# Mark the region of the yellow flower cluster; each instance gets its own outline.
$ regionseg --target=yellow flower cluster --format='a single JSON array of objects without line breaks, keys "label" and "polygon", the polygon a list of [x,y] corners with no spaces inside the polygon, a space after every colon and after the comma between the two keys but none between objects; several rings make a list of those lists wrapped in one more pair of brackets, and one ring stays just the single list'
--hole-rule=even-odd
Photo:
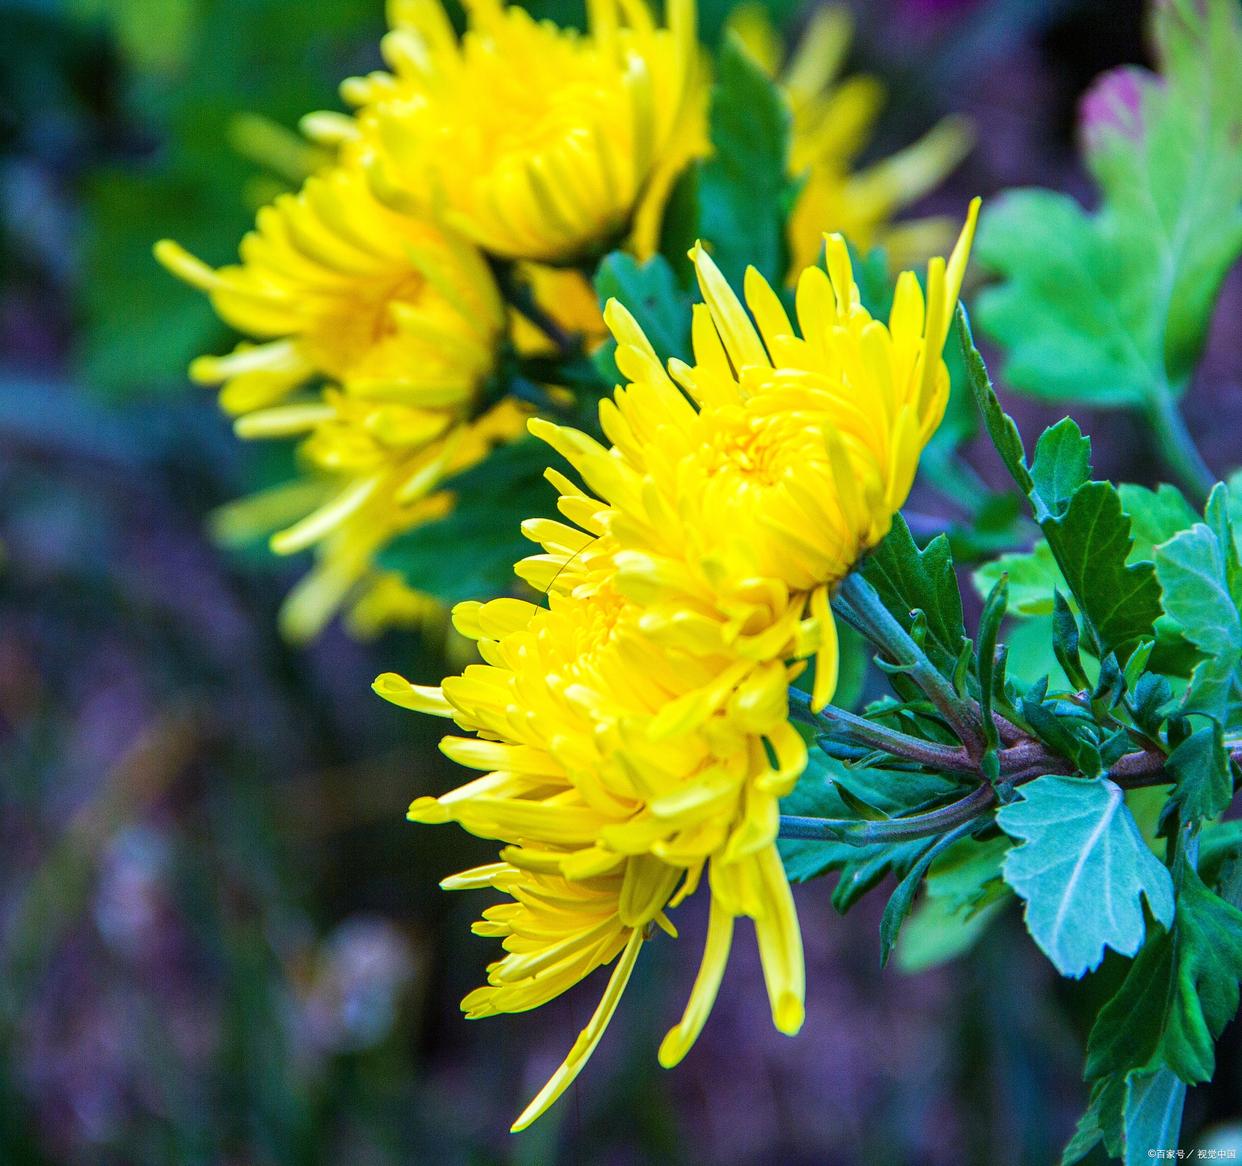
[{"label": "yellow flower cluster", "polygon": [[297,437],[310,478],[226,515],[231,530],[266,526],[278,554],[315,548],[316,565],[290,597],[282,614],[287,635],[308,639],[344,604],[362,626],[422,617],[430,605],[394,575],[377,570],[374,555],[395,535],[447,512],[453,499],[439,487],[446,477],[482,459],[493,445],[524,433],[525,411],[509,399],[488,408],[488,390],[508,328],[519,348],[538,348],[539,337],[506,307],[486,254],[513,262],[547,312],[568,328],[598,333],[598,314],[581,273],[540,268],[539,261],[581,262],[627,239],[639,255],[656,237],[663,202],[676,175],[706,144],[706,85],[700,69],[693,0],[672,0],[668,27],[659,27],[636,0],[593,1],[589,33],[566,31],[490,0],[468,4],[469,27],[459,41],[438,0],[393,0],[383,49],[392,71],[346,81],[342,90],[356,114],[311,114],[303,127],[336,161],[263,209],[240,249],[240,264],[213,270],[167,239],[155,251],[168,269],[208,294],[220,318],[251,338],[228,355],[195,360],[192,378],[217,386],[242,438]]},{"label": "yellow flower cluster", "polygon": [[566,523],[532,519],[523,530],[543,551],[518,564],[518,574],[547,595],[547,607],[509,598],[456,608],[457,627],[477,641],[483,662],[431,689],[386,673],[376,691],[402,706],[452,719],[473,737],[449,736],[444,753],[484,775],[438,798],[415,800],[409,816],[420,823],[455,821],[475,834],[503,842],[498,862],[448,879],[446,887],[495,887],[512,901],[486,910],[477,932],[502,939],[505,953],[463,1005],[470,1016],[525,1010],[546,1002],[599,967],[616,962],[602,1001],[565,1061],[514,1125],[527,1126],[567,1088],[601,1038],[646,938],[657,928],[676,934],[667,913],[706,880],[712,904],[703,961],[683,1017],[661,1045],[660,1063],[674,1065],[694,1043],[715,1000],[738,917],[753,918],[775,1026],[791,1034],[803,1023],[804,976],[801,936],[776,845],[780,800],[805,767],[804,741],[788,722],[788,688],[808,657],[817,657],[813,704],[823,706],[835,688],[836,646],[829,591],[885,533],[910,488],[921,451],[942,417],[950,387],[942,353],[974,231],[977,199],[949,261],[931,260],[924,293],[912,272],[901,275],[887,325],[863,309],[842,237],[826,238],[826,269],[810,268],[797,280],[795,328],[774,289],[753,269],[746,274],[745,307],[701,246],[692,253],[704,302],[693,310],[693,361],[662,364],[633,316],[615,300],[605,310],[626,385],[600,407],[608,448],[579,432],[532,419],[529,427],[573,463],[586,489],[549,470]]},{"label": "yellow flower cluster", "polygon": [[746,3],[735,10],[728,25],[758,65],[778,82],[788,99],[793,119],[789,172],[804,182],[786,226],[792,278],[818,259],[824,230],[840,232],[861,251],[883,245],[897,268],[921,260],[947,244],[952,232],[948,220],[934,218],[892,223],[893,215],[932,190],[968,152],[974,139],[969,120],[961,116],[947,116],[917,142],[862,169],[853,168],[870,135],[885,96],[879,80],[862,74],[837,81],[852,35],[852,18],[846,8],[831,4],[816,11],[799,46],[782,69],[783,48],[763,6]]},{"label": "yellow flower cluster", "polygon": [[564,264],[606,251],[632,234],[632,249],[642,259],[654,249],[662,206],[677,175],[692,158],[706,152],[707,90],[700,61],[694,0],[668,0],[666,28],[657,25],[642,0],[588,0],[588,34],[580,35],[493,0],[466,0],[470,28],[459,43],[438,0],[394,0],[390,5],[391,30],[381,46],[391,71],[346,82],[342,95],[359,109],[359,136],[381,188],[395,200],[432,211],[491,254]]}]

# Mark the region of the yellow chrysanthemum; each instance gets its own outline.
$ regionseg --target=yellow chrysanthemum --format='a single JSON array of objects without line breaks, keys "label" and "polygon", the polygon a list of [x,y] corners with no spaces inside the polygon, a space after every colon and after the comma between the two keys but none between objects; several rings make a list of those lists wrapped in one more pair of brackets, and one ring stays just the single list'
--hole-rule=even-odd
[{"label": "yellow chrysanthemum", "polygon": [[273,531],[272,547],[283,555],[315,547],[315,564],[287,599],[281,615],[285,633],[298,641],[313,636],[342,605],[353,609],[355,626],[372,632],[385,622],[418,623],[438,610],[429,599],[373,565],[376,553],[395,535],[446,513],[453,499],[436,489],[445,476],[478,462],[494,444],[520,435],[525,413],[511,402],[471,421],[496,362],[506,311],[488,265],[473,245],[428,220],[395,212],[376,200],[362,170],[346,162],[307,179],[298,193],[282,195],[262,211],[240,247],[241,263],[214,271],[168,240],[158,245],[156,254],[172,272],[208,293],[220,318],[254,338],[225,357],[201,356],[190,366],[193,379],[222,386],[220,400],[243,438],[297,438],[310,476],[298,484],[233,507],[222,519],[225,528]]},{"label": "yellow chrysanthemum", "polygon": [[213,270],[167,239],[157,245],[156,257],[178,277],[208,293],[221,319],[262,343],[244,343],[226,357],[201,357],[191,365],[191,376],[200,383],[222,385],[221,403],[232,414],[242,414],[270,406],[315,377],[342,384],[352,398],[387,408],[378,424],[388,424],[401,410],[425,410],[428,425],[441,424],[444,414],[466,408],[494,366],[497,341],[505,323],[502,301],[486,263],[472,246],[428,220],[397,213],[376,201],[361,169],[346,165],[309,178],[297,194],[282,195],[258,213],[256,228],[241,241],[241,264]]},{"label": "yellow chrysanthemum", "polygon": [[[776,1027],[794,1033],[802,1023],[804,979],[801,942],[788,885],[775,847],[780,797],[789,791],[805,764],[805,745],[786,717],[790,671],[779,659],[764,663],[668,649],[642,633],[642,608],[618,594],[601,575],[584,596],[562,588],[550,593],[547,609],[512,598],[459,606],[453,615],[461,630],[477,639],[483,660],[437,688],[418,688],[390,674],[378,679],[377,692],[402,706],[451,718],[478,737],[447,737],[441,747],[450,758],[487,774],[439,798],[420,798],[411,806],[410,818],[430,824],[454,820],[475,834],[512,843],[502,854],[505,864],[462,876],[467,885],[493,885],[513,896],[516,904],[484,914],[511,953],[489,970],[489,985],[463,1002],[470,1015],[534,1008],[624,952],[598,1012],[554,1077],[517,1122],[520,1129],[551,1104],[580,1070],[616,1004],[642,940],[653,923],[668,928],[664,914],[708,877],[713,911],[702,967],[682,1020],[660,1047],[661,1064],[674,1065],[692,1045],[708,1015],[727,959],[734,917],[754,918]],[[555,554],[570,527],[538,521],[526,529]],[[592,545],[583,556],[607,554]]]},{"label": "yellow chrysanthemum", "polygon": [[755,61],[782,85],[793,115],[790,172],[805,182],[788,221],[787,235],[791,254],[791,277],[817,261],[825,230],[841,233],[862,251],[882,244],[897,267],[920,260],[945,245],[952,234],[948,220],[937,218],[892,224],[893,215],[934,188],[968,152],[974,137],[967,118],[947,116],[915,144],[857,171],[852,167],[867,142],[885,96],[881,84],[871,76],[856,76],[836,82],[852,35],[852,19],[845,7],[829,6],[818,10],[787,66],[781,71],[782,46],[763,7],[749,4],[736,8],[729,25]]},{"label": "yellow chrysanthemum", "polygon": [[[618,589],[643,607],[643,630],[681,648],[758,660],[787,659],[818,651],[814,703],[825,704],[836,682],[836,644],[828,592],[886,532],[911,488],[921,451],[939,424],[948,399],[949,377],[941,355],[966,264],[979,205],[976,199],[948,264],[938,257],[929,264],[926,297],[912,272],[900,275],[887,327],[862,308],[845,243],[839,235],[826,237],[827,269],[807,268],[796,285],[797,330],[770,285],[752,268],[746,274],[746,310],[701,246],[692,253],[705,303],[693,309],[694,364],[671,361],[666,372],[637,322],[622,305],[612,300],[604,313],[618,343],[617,364],[630,383],[601,405],[600,420],[611,449],[577,431],[532,418],[531,428],[571,462],[601,502],[569,498],[583,530],[608,536]],[[538,587],[571,568],[577,549],[566,535],[562,548],[520,569]]]},{"label": "yellow chrysanthemum", "polygon": [[642,0],[590,0],[587,34],[536,20],[521,7],[505,7],[497,0],[467,0],[469,27],[459,41],[438,0],[393,0],[383,50],[391,71],[345,82],[342,96],[356,107],[374,181],[393,204],[427,207],[488,251],[506,258],[566,262],[607,250],[627,234],[640,257],[654,249],[664,202],[679,171],[706,148],[706,86],[696,37],[694,0],[669,0],[667,28],[656,25]]},{"label": "yellow chrysanthemum", "polygon": [[420,626],[441,612],[438,605],[393,574],[375,567],[377,553],[398,535],[448,514],[456,500],[441,487],[446,478],[480,463],[495,446],[515,439],[523,434],[529,410],[509,398],[476,419],[455,423],[434,441],[404,450],[381,443],[369,452],[347,417],[321,424],[303,443],[302,449],[313,463],[332,471],[325,477],[335,485],[330,498],[297,522],[271,536],[271,546],[278,554],[291,554],[314,547],[315,565],[291,592],[281,613],[284,633],[293,640],[311,639],[343,604],[350,608],[350,624],[377,630],[383,626]]}]

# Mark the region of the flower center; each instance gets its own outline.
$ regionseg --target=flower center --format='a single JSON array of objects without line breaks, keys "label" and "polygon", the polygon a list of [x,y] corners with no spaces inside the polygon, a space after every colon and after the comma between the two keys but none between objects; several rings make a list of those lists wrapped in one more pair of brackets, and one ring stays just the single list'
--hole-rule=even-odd
[{"label": "flower center", "polygon": [[311,359],[331,379],[346,379],[371,357],[376,349],[398,331],[390,309],[394,303],[418,304],[426,289],[426,282],[418,273],[406,270],[387,281],[377,281],[369,286],[360,281],[350,283],[347,294],[326,300],[312,327],[305,332],[303,339]]}]

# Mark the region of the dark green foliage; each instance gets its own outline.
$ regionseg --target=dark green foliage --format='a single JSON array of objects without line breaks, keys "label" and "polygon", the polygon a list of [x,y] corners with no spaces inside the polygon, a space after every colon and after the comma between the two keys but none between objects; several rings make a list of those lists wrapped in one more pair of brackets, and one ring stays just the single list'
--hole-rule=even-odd
[{"label": "dark green foliage", "polygon": [[1088,1079],[1166,1066],[1190,1085],[1210,1079],[1214,1066],[1213,1042],[1237,1010],[1242,969],[1242,913],[1208,889],[1194,869],[1184,865],[1179,875],[1177,910],[1173,926],[1150,939],[1139,953],[1119,991],[1101,1010],[1089,1040],[1086,1069]]},{"label": "dark green foliage", "polygon": [[1176,806],[1181,822],[1194,822],[1217,816],[1228,806],[1233,794],[1232,766],[1224,745],[1220,724],[1212,723],[1201,727],[1176,746],[1168,757],[1167,768],[1176,781],[1176,787],[1170,797],[1170,806]]},{"label": "dark green foliage", "polygon": [[[556,492],[544,479],[545,468],[558,460],[547,445],[530,436],[495,449],[483,462],[445,481],[444,488],[456,494],[458,500],[452,512],[442,519],[422,525],[396,539],[379,553],[379,566],[399,572],[422,590],[449,604],[466,599],[487,599],[514,587],[513,563],[537,549],[523,537],[514,514],[536,515],[553,513]],[[459,549],[468,543],[471,555],[462,556]]]},{"label": "dark green foliage", "polygon": [[920,550],[914,541],[904,519],[898,514],[889,533],[866,559],[863,566],[864,575],[896,617],[908,628],[913,626],[913,612],[921,611],[926,631],[923,645],[929,656],[942,670],[950,671],[959,656],[965,636],[962,606],[947,537],[939,535]]},{"label": "dark green foliage", "polygon": [[[693,301],[689,291],[678,282],[673,264],[658,254],[641,264],[626,252],[616,251],[608,255],[601,263],[596,273],[594,284],[602,309],[613,297],[624,305],[635,318],[662,362],[674,357],[686,360],[690,354],[690,306]],[[610,338],[593,356],[598,369],[610,387],[623,379],[614,364],[615,342]],[[683,257],[682,268],[690,268],[689,260]]]},{"label": "dark green foliage", "polygon": [[1140,640],[1150,635],[1160,611],[1160,588],[1151,562],[1128,563],[1131,546],[1130,521],[1123,511],[1117,489],[1108,483],[1090,482],[1078,487],[1063,514],[1049,517],[1042,525],[1049,545],[1067,583],[1091,629],[1097,654],[1112,650],[1124,661]]},{"label": "dark green foliage", "polygon": [[1156,570],[1163,594],[1162,606],[1181,634],[1204,657],[1194,668],[1183,704],[1184,711],[1204,713],[1226,728],[1238,724],[1242,713],[1242,615],[1238,614],[1242,593],[1239,559],[1226,506],[1226,488],[1221,484],[1214,492],[1208,508],[1210,526],[1201,523],[1181,532],[1155,550]]},{"label": "dark green foliage", "polygon": [[775,286],[782,285],[786,269],[785,218],[795,190],[785,174],[791,120],[787,104],[773,84],[735,40],[726,37],[717,56],[710,118],[713,153],[701,170],[699,181],[701,238],[727,279],[740,291],[745,268],[753,265]]}]

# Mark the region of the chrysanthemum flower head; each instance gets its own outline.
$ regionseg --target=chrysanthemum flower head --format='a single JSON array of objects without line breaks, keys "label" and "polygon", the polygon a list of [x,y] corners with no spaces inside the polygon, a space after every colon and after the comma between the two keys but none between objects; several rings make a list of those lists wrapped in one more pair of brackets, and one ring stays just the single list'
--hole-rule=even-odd
[{"label": "chrysanthemum flower head", "polygon": [[[533,419],[530,426],[573,464],[599,502],[575,492],[566,504],[612,541],[617,588],[643,606],[643,628],[687,649],[732,652],[755,660],[793,658],[817,649],[816,704],[827,701],[835,679],[835,643],[827,593],[886,532],[911,488],[921,451],[943,418],[950,380],[941,355],[967,260],[978,208],[976,199],[952,256],[929,264],[926,294],[911,271],[900,275],[888,324],[875,320],[861,304],[845,243],[839,235],[826,237],[826,270],[815,265],[801,273],[796,290],[796,329],[775,291],[754,269],[747,271],[744,306],[702,246],[692,253],[704,302],[694,309],[692,365],[673,360],[665,370],[633,316],[613,300],[605,315],[618,343],[617,364],[630,383],[601,404],[601,422],[611,449],[576,431]],[[573,557],[542,555],[526,572],[528,578],[552,580]]]},{"label": "chrysanthemum flower head", "polygon": [[[489,971],[489,985],[463,1002],[470,1015],[522,1010],[542,1003],[621,954],[602,1005],[560,1069],[518,1122],[526,1125],[559,1095],[581,1068],[611,1014],[641,942],[655,925],[672,930],[665,914],[707,878],[713,905],[703,964],[684,1016],[661,1046],[661,1063],[674,1065],[692,1045],[708,1016],[726,963],[735,917],[754,918],[775,1024],[781,1031],[795,1032],[804,1016],[802,949],[791,897],[775,847],[779,797],[788,792],[805,764],[805,745],[787,721],[788,670],[782,662],[756,663],[669,649],[641,633],[642,610],[599,578],[585,594],[553,591],[545,608],[511,598],[459,606],[454,614],[460,630],[476,638],[483,661],[435,688],[419,688],[389,674],[377,680],[377,692],[402,706],[451,718],[477,737],[449,736],[441,745],[447,756],[485,775],[438,798],[418,798],[409,817],[428,824],[452,821],[481,836],[508,842],[501,865],[463,876],[470,886],[480,880],[512,895],[516,903],[485,913],[484,933],[505,935],[508,955]],[[701,711],[669,727],[662,714],[688,702]],[[565,527],[536,525],[531,530],[555,548]]]},{"label": "chrysanthemum flower head", "polygon": [[156,257],[176,275],[207,293],[221,319],[260,343],[244,343],[226,357],[200,357],[191,367],[191,376],[204,384],[222,384],[221,403],[230,413],[241,414],[273,404],[314,378],[337,382],[359,397],[436,410],[461,408],[494,367],[497,339],[505,323],[502,302],[488,267],[474,247],[426,219],[396,213],[376,201],[361,170],[344,164],[307,180],[298,193],[282,195],[258,213],[256,227],[240,243],[241,263],[213,270],[167,239],[156,246]]},{"label": "chrysanthemum flower head", "polygon": [[282,612],[283,629],[295,640],[312,637],[341,605],[357,605],[361,622],[373,626],[385,613],[406,623],[434,610],[425,598],[374,567],[375,554],[393,536],[445,513],[452,499],[436,490],[442,478],[481,459],[492,445],[519,434],[524,414],[510,402],[473,421],[484,384],[495,368],[506,312],[488,264],[472,244],[428,219],[395,212],[377,201],[362,170],[346,162],[307,179],[298,193],[282,195],[258,213],[256,227],[240,244],[240,263],[214,270],[168,240],[158,245],[157,256],[171,271],[208,294],[220,318],[251,337],[227,356],[201,356],[190,366],[193,379],[222,386],[220,400],[243,438],[297,438],[308,477],[232,512],[229,520],[252,530],[266,522],[274,550],[285,555],[315,547],[316,564],[290,595]]},{"label": "chrysanthemum flower head", "polygon": [[459,41],[438,0],[392,0],[384,53],[391,72],[351,80],[341,90],[347,101],[360,107],[360,121],[376,186],[392,201],[434,206],[438,215],[491,253],[509,258],[566,262],[605,250],[627,234],[640,257],[654,247],[664,202],[679,171],[706,148],[706,85],[699,58],[693,0],[669,0],[667,27],[657,26],[643,0],[590,0],[586,34],[537,20],[519,6],[506,7],[498,0],[467,0],[468,28]]},{"label": "chrysanthemum flower head", "polygon": [[946,117],[917,142],[862,169],[855,169],[856,159],[866,145],[885,98],[882,85],[866,74],[837,80],[854,30],[848,9],[834,4],[817,10],[787,65],[780,67],[784,49],[762,6],[746,4],[735,10],[729,26],[756,62],[778,81],[789,102],[793,119],[789,171],[804,182],[790,215],[787,232],[793,276],[817,261],[825,229],[841,233],[861,251],[882,244],[898,266],[921,259],[947,243],[952,230],[944,219],[925,219],[893,224],[894,215],[933,189],[964,157],[974,140],[969,120],[959,116]]}]

